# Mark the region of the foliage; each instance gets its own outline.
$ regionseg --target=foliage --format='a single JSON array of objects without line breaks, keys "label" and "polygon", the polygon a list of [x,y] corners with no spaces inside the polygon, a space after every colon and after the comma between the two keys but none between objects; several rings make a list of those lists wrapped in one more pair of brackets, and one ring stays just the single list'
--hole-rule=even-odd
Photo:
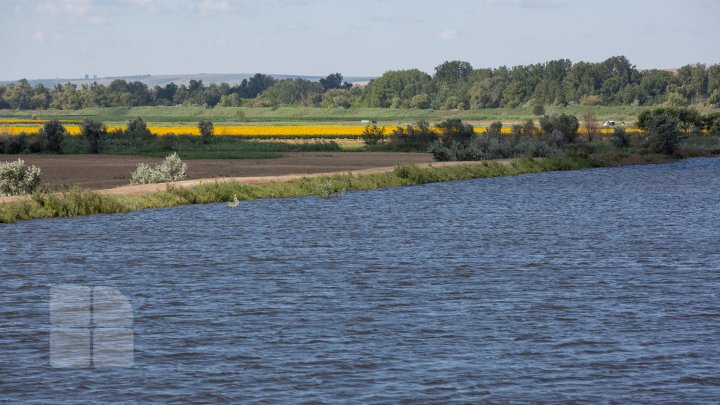
[{"label": "foliage", "polygon": [[126,128],[126,132],[129,136],[133,137],[144,138],[148,138],[153,136],[147,125],[142,118],[138,117],[129,121]]},{"label": "foliage", "polygon": [[28,145],[28,136],[23,133],[19,135],[7,137],[3,137],[3,145],[4,143],[3,152],[6,154],[18,154],[22,153],[27,149]]},{"label": "foliage", "polygon": [[139,184],[160,183],[178,181],[186,178],[187,163],[182,162],[177,153],[173,153],[164,159],[162,163],[153,167],[141,162],[132,174],[130,183],[134,185]]},{"label": "foliage", "polygon": [[427,121],[422,120],[413,125],[408,125],[405,127],[397,127],[390,136],[389,143],[400,150],[412,150],[425,152],[438,139],[438,135],[432,129]]},{"label": "foliage", "polygon": [[17,161],[11,162],[0,162],[0,196],[8,196],[30,194],[39,186],[41,179],[41,170],[35,166],[26,166],[23,160],[19,159]]},{"label": "foliage", "polygon": [[655,151],[669,155],[673,155],[677,151],[677,146],[680,140],[678,128],[678,119],[673,115],[666,113],[662,113],[653,117],[649,125],[648,130],[652,146]]},{"label": "foliage", "polygon": [[60,153],[62,148],[62,144],[66,133],[65,127],[57,120],[51,120],[44,123],[42,128],[40,131],[40,135],[44,140],[44,146],[49,152]]},{"label": "foliage", "polygon": [[565,143],[573,143],[576,139],[578,135],[579,123],[576,117],[572,115],[562,113],[560,114],[556,114],[549,116],[545,116],[540,119],[540,126],[543,133],[547,135],[552,135],[557,131],[562,135]]},{"label": "foliage", "polygon": [[100,122],[91,120],[84,120],[81,126],[81,132],[87,148],[88,153],[92,154],[96,154],[100,152],[102,145],[102,137],[107,134],[107,130],[104,124]]},{"label": "foliage", "polygon": [[[416,69],[386,72],[364,88],[358,88],[357,100],[365,106],[407,108],[415,104],[420,108],[427,108],[426,97],[413,100],[417,95],[426,94],[432,108],[450,109],[515,107],[533,104],[535,116],[546,114],[540,109],[570,104],[594,106],[603,105],[658,105],[663,103],[670,107],[718,103],[720,99],[720,64],[708,66],[699,64],[683,66],[675,72],[654,69],[639,71],[625,56],[614,56],[597,63],[581,62],[573,63],[566,59],[551,60],[543,63],[494,68],[475,68],[466,61],[446,61],[436,67],[432,76]],[[171,83],[150,88],[140,81],[114,80],[107,85],[101,84],[79,85],[66,83],[47,88],[41,84],[33,86],[25,79],[0,87],[0,108],[29,110],[132,106],[232,106],[269,104],[276,105],[319,105],[321,100],[326,104],[324,94],[334,90],[353,90],[340,73],[333,73],[316,82],[298,78],[279,81],[268,75],[258,73],[236,85],[208,83],[192,79],[187,85]],[[338,99],[344,105],[348,100]],[[261,95],[262,99],[251,101]]]},{"label": "foliage", "polygon": [[366,146],[371,147],[375,146],[382,142],[384,138],[385,131],[386,131],[385,127],[378,127],[376,123],[372,123],[372,125],[367,125],[362,133],[361,138]]},{"label": "foliage", "polygon": [[472,125],[463,123],[460,119],[448,119],[438,124],[437,123],[437,128],[441,130],[440,141],[443,145],[448,146],[454,143],[461,145],[469,145],[475,137],[474,129]]},{"label": "foliage", "polygon": [[200,133],[200,137],[203,144],[208,144],[213,136],[214,134],[214,125],[212,121],[208,120],[203,120],[199,122],[198,127]]},{"label": "foliage", "polygon": [[539,103],[534,103],[533,106],[533,111],[532,109],[533,115],[535,115],[540,116],[545,115],[545,108],[543,104]]},{"label": "foliage", "polygon": [[664,115],[669,115],[675,118],[680,129],[684,131],[687,131],[694,127],[701,128],[703,125],[703,121],[702,117],[697,110],[690,108],[660,107],[644,111],[638,116],[637,123],[638,127],[642,129],[649,130],[652,122],[657,116]]},{"label": "foliage", "polygon": [[626,132],[624,128],[615,128],[614,133],[610,137],[609,141],[614,147],[619,148],[627,148],[630,144],[630,136]]}]

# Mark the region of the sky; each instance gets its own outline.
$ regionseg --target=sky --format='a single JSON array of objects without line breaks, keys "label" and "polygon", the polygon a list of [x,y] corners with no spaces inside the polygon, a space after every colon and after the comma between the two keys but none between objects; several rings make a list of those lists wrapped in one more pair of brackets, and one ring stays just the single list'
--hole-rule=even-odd
[{"label": "sky", "polygon": [[720,64],[720,0],[371,0],[0,0],[0,80],[67,78],[79,78],[86,74],[102,77],[150,74],[247,73],[322,75],[339,72],[347,76],[377,76],[388,70],[417,68],[430,73],[445,60],[464,60],[477,68],[528,64],[563,58],[595,62],[623,54],[639,68],[674,68],[691,63]]}]

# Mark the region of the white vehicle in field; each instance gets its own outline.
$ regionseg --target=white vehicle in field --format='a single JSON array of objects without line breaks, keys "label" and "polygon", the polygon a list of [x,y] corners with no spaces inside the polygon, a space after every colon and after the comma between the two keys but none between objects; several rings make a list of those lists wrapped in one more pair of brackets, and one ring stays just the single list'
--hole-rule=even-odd
[{"label": "white vehicle in field", "polygon": [[605,127],[614,127],[616,124],[616,122],[612,120],[608,120],[603,123],[604,128]]}]

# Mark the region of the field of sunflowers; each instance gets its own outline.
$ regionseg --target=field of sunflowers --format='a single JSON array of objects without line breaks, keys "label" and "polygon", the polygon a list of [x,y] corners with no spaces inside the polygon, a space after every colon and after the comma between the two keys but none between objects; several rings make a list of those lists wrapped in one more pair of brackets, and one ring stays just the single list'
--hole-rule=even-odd
[{"label": "field of sunflowers", "polygon": [[[286,138],[290,139],[301,138],[359,138],[366,127],[362,125],[214,125],[214,132],[215,136],[237,136],[251,138]],[[17,120],[5,119],[0,121],[0,135],[36,134],[40,129],[45,121],[41,120]],[[151,125],[147,127],[152,133],[158,136],[173,135],[199,135],[198,126],[183,125]],[[80,121],[64,120],[62,122],[70,135],[79,135],[81,132]],[[125,126],[110,125],[106,127],[108,131],[124,129]],[[388,136],[396,127],[395,125],[385,126],[385,132]],[[612,133],[613,128],[603,128],[598,131],[604,134]],[[510,127],[503,127],[501,132],[508,135],[512,132]],[[475,128],[475,133],[484,133],[486,128]],[[636,133],[642,131],[628,127],[627,132]],[[580,134],[586,131],[580,129]]]}]

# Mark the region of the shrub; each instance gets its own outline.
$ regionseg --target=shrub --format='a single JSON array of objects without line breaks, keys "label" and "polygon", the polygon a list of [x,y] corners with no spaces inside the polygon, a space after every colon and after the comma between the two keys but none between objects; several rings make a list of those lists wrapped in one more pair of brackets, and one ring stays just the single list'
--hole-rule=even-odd
[{"label": "shrub", "polygon": [[450,146],[452,144],[466,145],[471,143],[476,138],[475,135],[473,125],[465,124],[459,119],[448,119],[436,125],[441,131],[440,142],[446,146]]},{"label": "shrub", "polygon": [[385,132],[385,127],[379,127],[374,123],[371,125],[366,125],[361,136],[363,141],[366,146],[372,147],[378,144],[383,140]]},{"label": "shrub", "polygon": [[214,134],[214,126],[211,120],[203,120],[199,122],[198,126],[202,143],[204,144],[208,144]]},{"label": "shrub", "polygon": [[552,135],[555,131],[559,131],[564,136],[564,143],[572,143],[576,140],[578,135],[579,123],[576,117],[572,115],[562,113],[562,114],[543,117],[540,121],[540,125],[543,132],[547,135]]},{"label": "shrub", "polygon": [[45,149],[45,144],[41,139],[37,139],[35,140],[29,144],[28,149],[30,153],[40,153],[44,151]]},{"label": "shrub", "polygon": [[501,135],[502,126],[502,122],[498,121],[495,121],[490,124],[486,131],[486,136],[497,136]]},{"label": "shrub", "polygon": [[527,136],[536,134],[536,130],[534,122],[532,119],[525,121],[523,124],[523,128],[522,133]]},{"label": "shrub", "polygon": [[610,142],[614,147],[619,148],[625,148],[629,146],[630,142],[630,137],[626,132],[624,128],[615,128],[614,133],[610,137]]},{"label": "shrub", "polygon": [[39,186],[41,171],[38,167],[25,165],[24,161],[20,159],[14,162],[4,162],[0,163],[0,196],[8,196],[28,194],[32,193]]},{"label": "shrub", "polygon": [[147,138],[152,137],[152,133],[151,133],[143,119],[138,117],[138,118],[129,121],[126,128],[126,134],[132,137]]},{"label": "shrub", "polygon": [[404,128],[400,127],[396,128],[392,133],[389,139],[391,145],[395,146],[402,149],[411,149],[424,152],[438,139],[438,135],[431,129],[427,121],[420,121],[415,125],[408,125]]},{"label": "shrub", "polygon": [[429,147],[429,152],[433,154],[436,161],[461,161],[482,160],[484,157],[482,153],[474,143],[463,144],[456,142],[452,142],[448,144],[437,142]]},{"label": "shrub", "polygon": [[137,168],[132,174],[130,183],[134,185],[156,183],[171,182],[186,179],[186,174],[187,166],[179,157],[176,152],[165,158],[163,162],[153,167],[143,163],[140,163]]},{"label": "shrub", "polygon": [[28,142],[28,136],[23,133],[16,136],[10,136],[7,140],[5,144],[4,151],[5,154],[19,154],[26,150]]},{"label": "shrub", "polygon": [[649,131],[650,125],[654,118],[660,115],[665,114],[675,117],[679,128],[686,131],[693,127],[703,127],[703,119],[697,110],[690,108],[661,107],[643,111],[638,117],[637,123],[638,127]]},{"label": "shrub", "polygon": [[40,132],[40,137],[44,140],[46,149],[50,152],[57,153],[61,153],[62,145],[66,132],[65,127],[57,120],[52,120],[45,123],[44,124]]},{"label": "shrub", "polygon": [[678,119],[672,115],[663,112],[662,114],[655,116],[650,123],[648,131],[653,149],[657,152],[664,153],[670,155],[675,153],[679,142]]},{"label": "shrub", "polygon": [[90,120],[84,120],[82,124],[82,135],[87,147],[88,153],[95,154],[100,152],[102,144],[102,137],[107,134],[107,128],[101,122]]}]

